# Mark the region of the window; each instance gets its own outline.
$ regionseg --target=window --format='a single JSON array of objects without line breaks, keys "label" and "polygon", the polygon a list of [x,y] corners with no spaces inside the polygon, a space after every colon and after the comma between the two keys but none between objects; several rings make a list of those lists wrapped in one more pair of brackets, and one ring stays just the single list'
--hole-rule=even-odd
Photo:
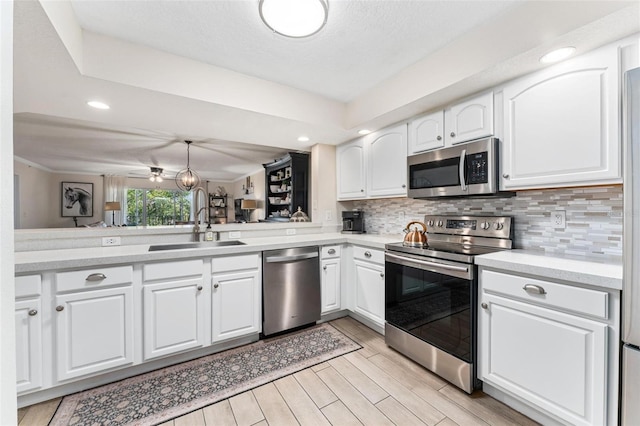
[{"label": "window", "polygon": [[188,223],[191,217],[191,212],[192,194],[187,191],[156,189],[127,189],[127,208],[126,223],[130,226],[151,226],[172,225],[184,223]]}]

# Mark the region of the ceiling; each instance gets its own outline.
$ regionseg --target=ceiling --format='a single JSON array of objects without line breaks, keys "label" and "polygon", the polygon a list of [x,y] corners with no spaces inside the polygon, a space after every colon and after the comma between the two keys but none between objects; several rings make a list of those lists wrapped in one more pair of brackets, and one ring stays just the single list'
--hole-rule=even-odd
[{"label": "ceiling", "polygon": [[[547,1],[473,1],[329,0],[329,20],[324,30],[306,39],[289,39],[270,32],[259,19],[256,0],[175,1],[72,1],[44,2],[25,0],[15,2],[14,43],[14,155],[52,171],[144,176],[153,165],[174,173],[186,166],[185,139],[193,140],[191,165],[207,180],[230,181],[256,171],[262,164],[280,156],[287,150],[308,150],[316,143],[337,144],[356,137],[360,128],[378,129],[542,67],[536,59],[555,46],[574,45],[581,53],[640,30],[638,2],[598,1],[587,2]],[[112,106],[107,112],[86,107],[89,99],[101,99]],[[296,141],[302,134],[311,138],[307,143]]]}]

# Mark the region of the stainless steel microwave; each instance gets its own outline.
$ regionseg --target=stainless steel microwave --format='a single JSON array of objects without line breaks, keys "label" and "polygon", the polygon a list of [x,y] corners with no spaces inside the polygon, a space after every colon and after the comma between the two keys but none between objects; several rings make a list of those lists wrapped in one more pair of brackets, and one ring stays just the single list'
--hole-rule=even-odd
[{"label": "stainless steel microwave", "polygon": [[408,196],[412,198],[428,198],[443,197],[513,195],[513,193],[499,193],[498,171],[499,165],[498,149],[499,145],[497,138],[487,138],[451,147],[439,149],[408,157]]}]

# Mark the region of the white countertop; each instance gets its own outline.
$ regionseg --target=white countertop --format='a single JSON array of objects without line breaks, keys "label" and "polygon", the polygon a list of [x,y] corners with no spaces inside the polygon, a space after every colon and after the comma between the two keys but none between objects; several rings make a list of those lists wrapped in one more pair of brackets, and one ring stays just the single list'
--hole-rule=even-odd
[{"label": "white countertop", "polygon": [[240,238],[245,245],[210,247],[201,247],[190,249],[184,249],[148,252],[149,244],[55,250],[28,251],[15,253],[15,274],[40,271],[119,264],[177,259],[195,257],[223,255],[256,252],[268,250],[318,245],[339,244],[347,243],[381,249],[388,243],[402,241],[402,235],[379,235],[357,234],[324,233],[322,234],[306,234],[302,235],[253,238]]},{"label": "white countertop", "polygon": [[543,278],[578,283],[616,290],[622,290],[622,264],[614,264],[592,259],[577,259],[573,257],[554,255],[547,255],[540,253],[517,249],[515,250],[507,250],[478,256],[474,259],[477,265],[494,269],[503,270],[508,273],[517,273],[533,275]]}]

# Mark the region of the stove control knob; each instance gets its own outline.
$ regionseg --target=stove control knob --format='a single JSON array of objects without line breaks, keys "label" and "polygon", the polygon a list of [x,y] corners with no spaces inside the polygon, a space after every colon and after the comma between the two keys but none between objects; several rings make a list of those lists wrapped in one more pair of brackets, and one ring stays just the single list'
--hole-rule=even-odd
[{"label": "stove control knob", "polygon": [[481,223],[481,229],[486,230],[488,230],[490,227],[490,223],[485,221]]},{"label": "stove control knob", "polygon": [[429,227],[433,227],[434,226],[434,222],[433,220],[429,220],[427,223],[427,224]]},{"label": "stove control knob", "polygon": [[498,222],[495,222],[493,226],[494,230],[501,230],[503,228],[503,224]]},{"label": "stove control knob", "polygon": [[438,227],[443,227],[444,223],[442,220],[439,220],[437,224]]}]

